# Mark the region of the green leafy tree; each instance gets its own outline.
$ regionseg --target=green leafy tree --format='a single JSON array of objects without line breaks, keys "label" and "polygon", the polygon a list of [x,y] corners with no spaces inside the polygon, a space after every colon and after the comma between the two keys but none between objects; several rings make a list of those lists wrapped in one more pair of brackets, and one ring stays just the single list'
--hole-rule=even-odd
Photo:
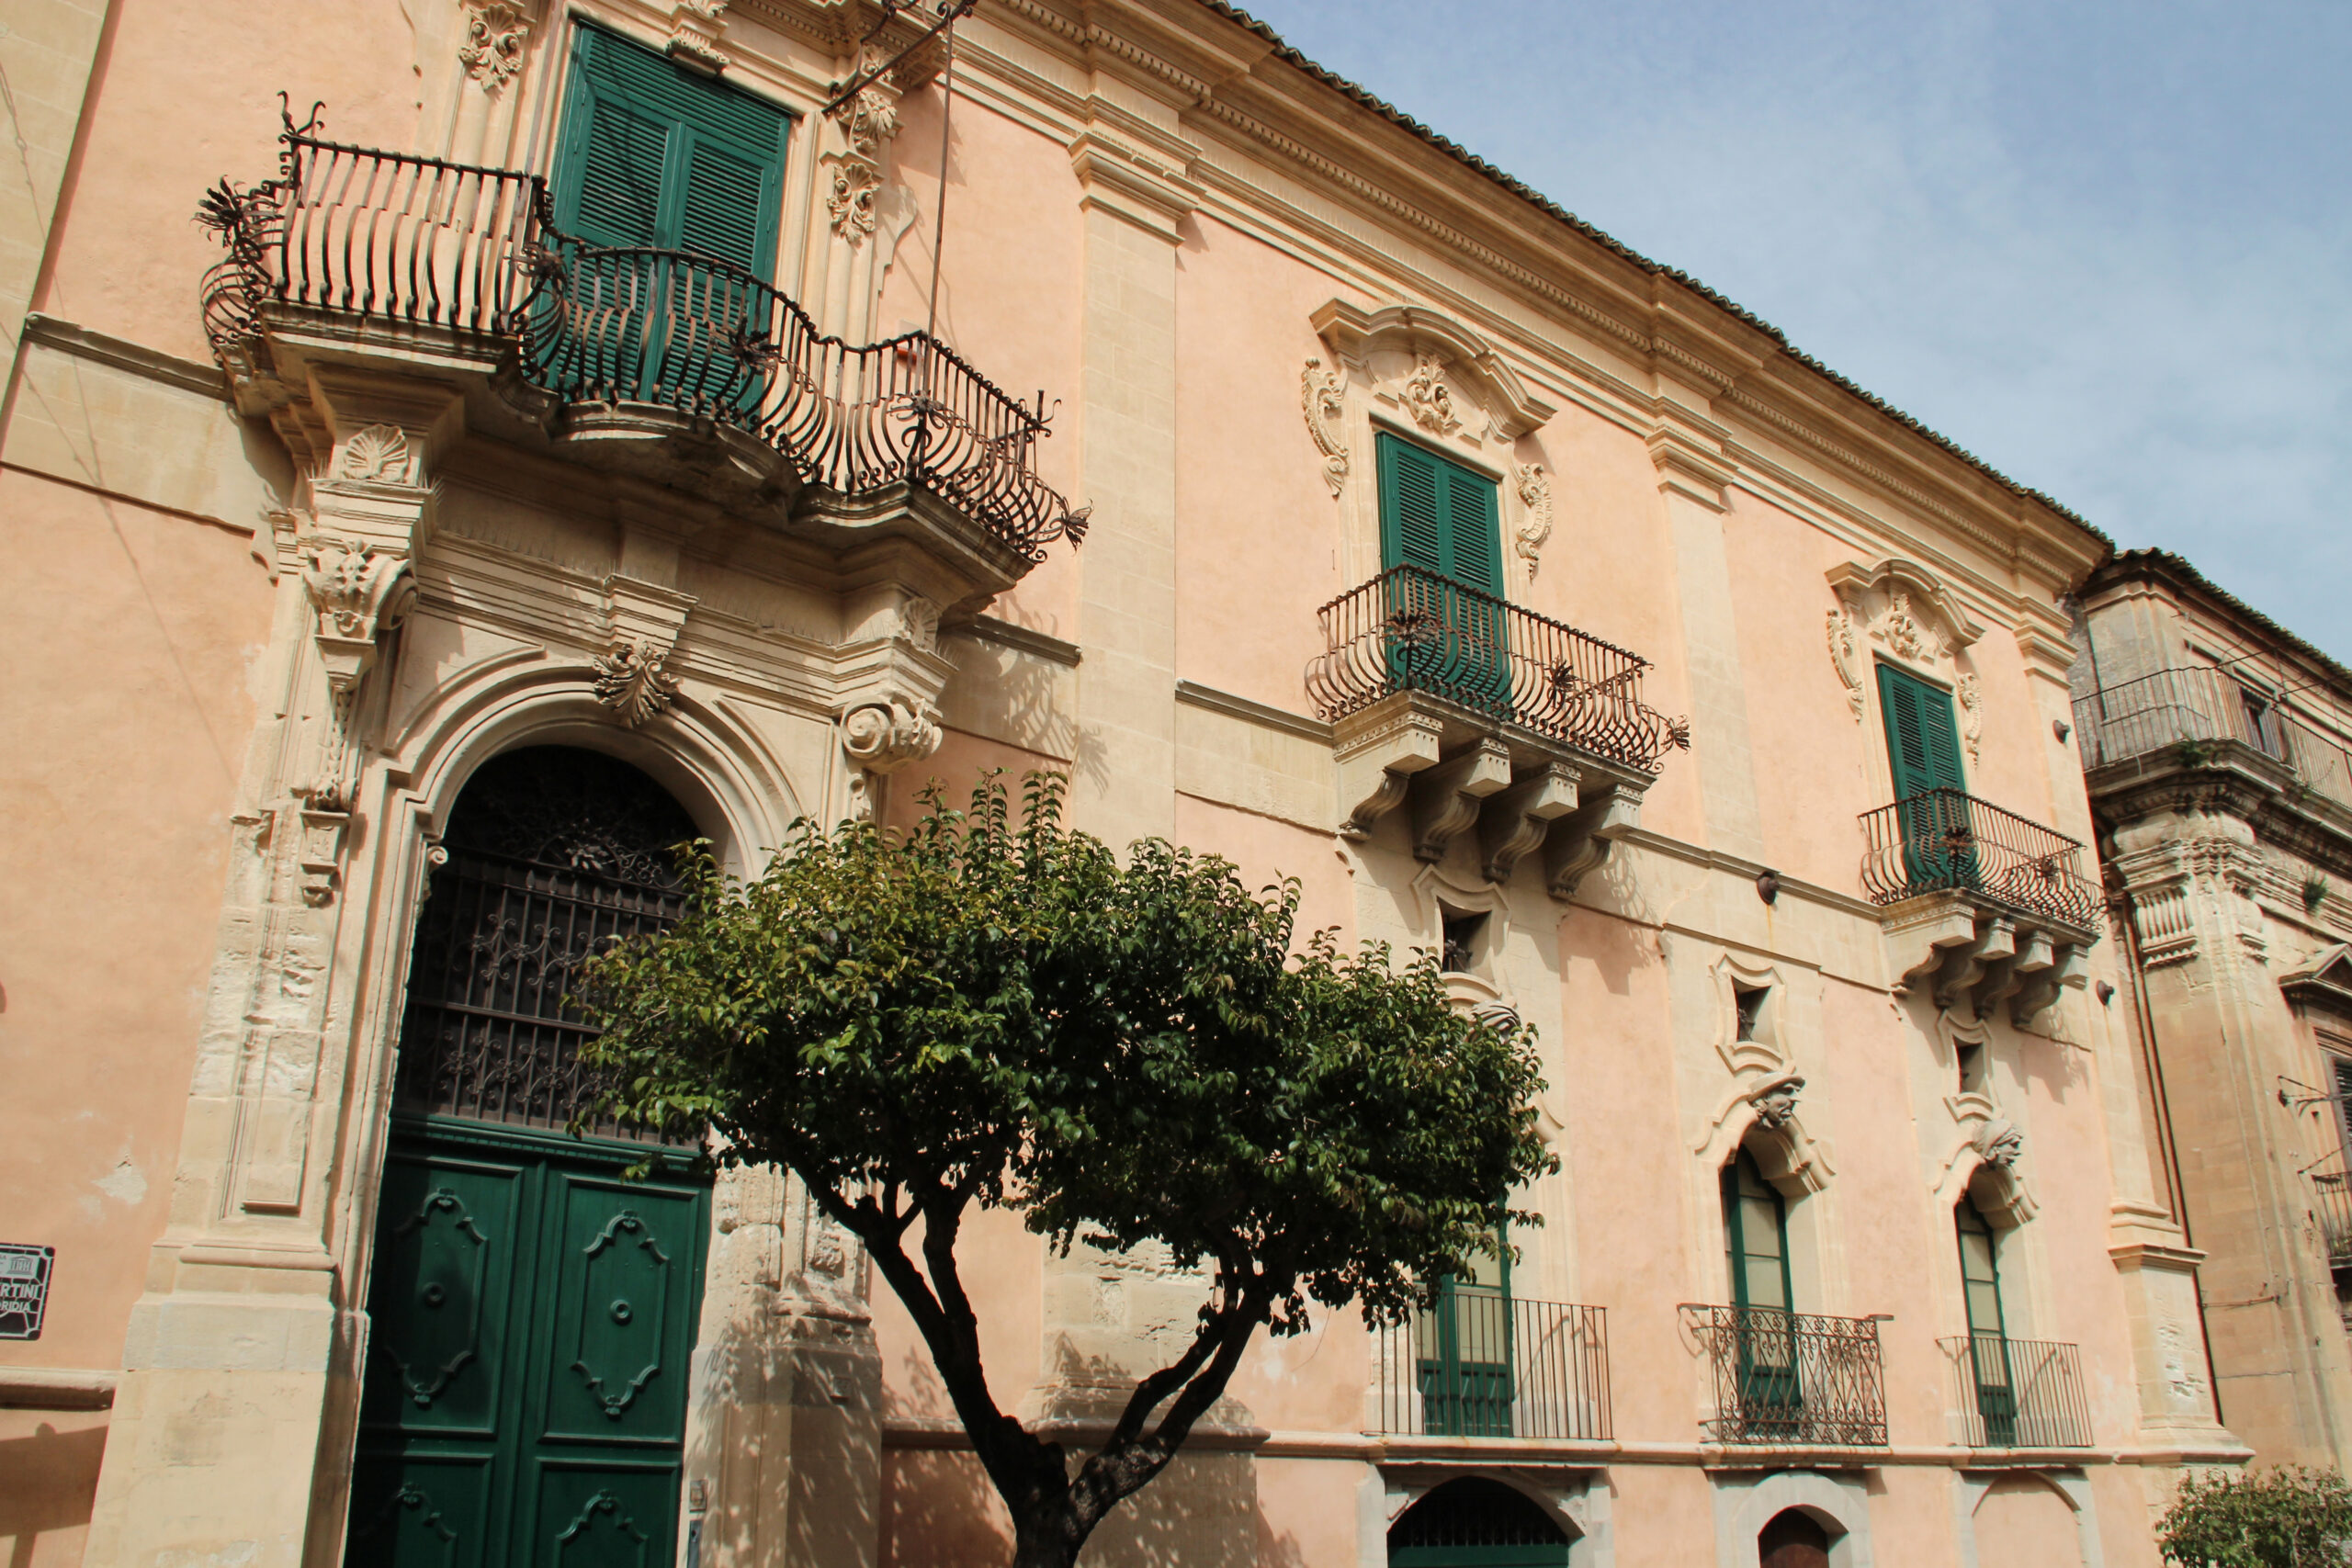
[{"label": "green leafy tree", "polygon": [[2342,1568],[2352,1557],[2352,1490],[2338,1472],[2295,1466],[2257,1472],[2185,1475],[2171,1505],[2158,1521],[2157,1540],[2168,1561],[2187,1568]]},{"label": "green leafy tree", "polygon": [[[902,834],[853,822],[826,834],[804,824],[758,880],[728,879],[705,856],[692,911],[669,935],[616,948],[594,964],[584,991],[604,1033],[588,1055],[613,1086],[605,1107],[640,1125],[716,1131],[722,1163],[788,1166],[829,1214],[858,1237],[919,1329],[980,1462],[1012,1514],[1017,1568],[1067,1568],[1107,1511],[1158,1475],[1221,1393],[1259,1327],[1284,1336],[1308,1327],[1309,1303],[1395,1322],[1428,1301],[1436,1281],[1498,1248],[1499,1196],[1555,1167],[1535,1134],[1531,1101],[1541,1086],[1530,1031],[1474,1021],[1450,1004],[1430,956],[1396,966],[1384,948],[1344,954],[1328,931],[1296,942],[1296,883],[1252,893],[1229,863],[1149,840],[1133,845],[1124,864],[1102,842],[1062,826],[1059,779],[1032,774],[1017,812],[992,774],[958,813],[928,790],[922,818]],[[1082,1241],[1121,1253],[1152,1241],[1208,1280],[1196,1327],[1175,1359],[1139,1378],[1100,1448],[1077,1464],[1001,1407],[989,1385],[956,1241],[973,1207],[1012,1209],[1057,1248]]]}]

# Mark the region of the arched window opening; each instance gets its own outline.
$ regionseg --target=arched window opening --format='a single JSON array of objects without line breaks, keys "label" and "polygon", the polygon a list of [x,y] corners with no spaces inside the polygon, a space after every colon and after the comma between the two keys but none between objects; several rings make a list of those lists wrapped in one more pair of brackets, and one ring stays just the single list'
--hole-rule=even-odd
[{"label": "arched window opening", "polygon": [[1792,1507],[1777,1515],[1762,1529],[1758,1540],[1759,1568],[1828,1568],[1830,1538],[1826,1529],[1807,1513]]},{"label": "arched window opening", "polygon": [[[527,1127],[563,1129],[595,1087],[578,1061],[581,1045],[594,1032],[571,1000],[582,964],[614,939],[661,931],[680,918],[686,899],[673,849],[698,834],[695,822],[667,793],[639,771],[600,753],[560,746],[507,752],[486,762],[467,784],[452,811],[443,841],[447,862],[435,870],[413,947],[395,1086],[398,1110]],[[606,1137],[625,1134],[608,1123],[592,1129]]]},{"label": "arched window opening", "polygon": [[1799,1432],[1804,1417],[1790,1271],[1785,1205],[1779,1192],[1765,1179],[1752,1155],[1744,1146],[1722,1171],[1722,1196],[1727,1265],[1732,1289],[1737,1371],[1745,1424],[1754,1433]]},{"label": "arched window opening", "polygon": [[1968,1364],[1973,1379],[1976,1406],[1989,1446],[2008,1447],[2016,1441],[2018,1405],[2014,1371],[2002,1308],[1996,1234],[1970,1195],[1963,1194],[1956,1206],[1955,1214],[1969,1339]]},{"label": "arched window opening", "polygon": [[1482,1477],[1464,1477],[1446,1483],[1423,1496],[1395,1521],[1387,1534],[1387,1561],[1391,1568],[1550,1568],[1569,1563],[1570,1538],[1550,1513],[1529,1496],[1501,1483]]}]

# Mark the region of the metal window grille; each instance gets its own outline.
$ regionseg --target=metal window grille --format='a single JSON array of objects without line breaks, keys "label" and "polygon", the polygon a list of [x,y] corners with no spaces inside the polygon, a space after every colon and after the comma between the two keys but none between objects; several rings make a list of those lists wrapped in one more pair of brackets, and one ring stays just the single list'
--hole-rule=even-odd
[{"label": "metal window grille", "polygon": [[1957,1400],[1968,1446],[1975,1448],[2054,1448],[2088,1446],[2092,1440],[2088,1403],[2076,1345],[2014,1339],[1997,1333],[1976,1333],[1939,1341],[1951,1363]]},{"label": "metal window grille", "polygon": [[[542,747],[495,758],[475,776],[452,814],[445,863],[435,869],[415,934],[395,1083],[395,1102],[401,1109],[523,1126],[565,1128],[598,1087],[578,1056],[594,1032],[573,1000],[582,964],[613,942],[658,932],[683,915],[687,898],[670,850],[694,836],[694,823],[650,779],[599,754]],[[608,1122],[589,1129],[605,1136],[630,1135]]]},{"label": "metal window grille", "polygon": [[1611,1435],[1605,1313],[1595,1307],[1515,1299],[1493,1287],[1453,1285],[1434,1310],[1417,1312],[1402,1323],[1385,1325],[1377,1334],[1380,1431],[1411,1434],[1600,1440]]},{"label": "metal window grille", "polygon": [[1710,1425],[1717,1440],[1726,1443],[1880,1447],[1888,1443],[1879,1322],[1801,1314],[1772,1308],[1722,1305],[1693,1308],[1713,1368],[1717,1414]]}]

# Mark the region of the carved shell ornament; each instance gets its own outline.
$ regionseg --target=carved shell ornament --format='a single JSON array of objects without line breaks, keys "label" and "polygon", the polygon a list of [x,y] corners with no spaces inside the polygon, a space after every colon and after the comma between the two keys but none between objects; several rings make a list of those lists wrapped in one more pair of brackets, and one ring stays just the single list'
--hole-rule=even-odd
[{"label": "carved shell ornament", "polygon": [[1351,456],[1348,446],[1339,439],[1334,428],[1343,415],[1342,378],[1338,371],[1324,368],[1319,357],[1306,358],[1302,375],[1302,407],[1309,431],[1320,455],[1324,479],[1335,499],[1340,494],[1351,468]]},{"label": "carved shell ornament", "polygon": [[404,433],[395,426],[379,424],[364,427],[348,438],[339,457],[337,471],[340,478],[363,481],[399,484],[410,482],[412,453]]}]

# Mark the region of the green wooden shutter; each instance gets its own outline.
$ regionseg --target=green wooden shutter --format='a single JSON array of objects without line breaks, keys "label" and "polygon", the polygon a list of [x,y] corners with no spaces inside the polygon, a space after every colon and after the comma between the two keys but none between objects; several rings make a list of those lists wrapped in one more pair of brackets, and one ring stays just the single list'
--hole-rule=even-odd
[{"label": "green wooden shutter", "polygon": [[1898,801],[1937,788],[1965,789],[1957,723],[1951,693],[1882,662],[1877,669],[1894,790]]},{"label": "green wooden shutter", "polygon": [[1384,569],[1408,565],[1443,575],[1445,569],[1447,522],[1440,477],[1440,460],[1424,450],[1383,433],[1377,440],[1382,510]]},{"label": "green wooden shutter", "polygon": [[585,24],[578,28],[555,184],[558,226],[593,245],[687,250],[740,266],[766,281],[772,278],[789,117],[778,107],[686,71],[664,56]]},{"label": "green wooden shutter", "polygon": [[1784,1206],[1779,1194],[1764,1179],[1744,1148],[1723,1171],[1722,1183],[1727,1254],[1736,1306],[1787,1309],[1792,1305],[1788,1264]]},{"label": "green wooden shutter", "polygon": [[1466,585],[1498,598],[1503,597],[1500,554],[1498,493],[1495,482],[1448,463],[1442,469],[1447,501],[1449,575]]},{"label": "green wooden shutter", "polygon": [[1498,488],[1493,480],[1384,431],[1376,436],[1381,506],[1384,569],[1408,565],[1434,572],[1496,597],[1502,596]]}]

